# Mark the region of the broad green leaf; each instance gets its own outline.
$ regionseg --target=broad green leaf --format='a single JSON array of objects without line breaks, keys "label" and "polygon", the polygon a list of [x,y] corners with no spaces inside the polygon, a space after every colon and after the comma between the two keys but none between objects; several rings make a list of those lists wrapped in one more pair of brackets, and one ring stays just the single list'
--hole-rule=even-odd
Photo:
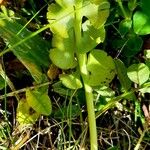
[{"label": "broad green leaf", "polygon": [[133,26],[135,33],[140,34],[138,35],[142,35],[149,34],[150,32],[150,10],[149,12],[150,1],[148,0],[141,0],[140,7],[141,5],[141,11],[136,11],[134,15],[133,16]]},{"label": "broad green leaf", "polygon": [[89,75],[87,76],[87,80],[89,84],[89,85],[94,86],[103,85],[107,85],[111,82],[115,75],[115,65],[113,60],[112,57],[107,55],[107,53],[101,50],[92,50],[88,57],[87,68],[88,72],[89,70]]},{"label": "broad green leaf", "polygon": [[131,87],[131,82],[128,77],[127,74],[127,69],[122,61],[118,59],[117,59],[114,61],[115,63],[117,75],[121,84],[121,85],[125,91],[128,91]]},{"label": "broad green leaf", "polygon": [[32,91],[28,89],[26,92],[26,98],[29,105],[29,106],[33,108],[37,113],[45,115],[50,115],[52,110],[52,106],[51,101],[48,95],[44,92],[45,93],[38,91],[40,90],[36,90]]},{"label": "broad green leaf", "polygon": [[[104,40],[105,36],[104,24],[109,14],[109,9],[110,5],[109,4],[106,0],[102,1],[94,1],[84,0],[83,2],[83,6],[80,8],[78,8],[78,1],[70,0],[69,1],[63,0],[56,0],[56,3],[49,6],[48,9],[47,17],[50,24],[51,31],[53,32],[53,41],[52,43],[53,49],[50,50],[50,57],[53,63],[60,68],[64,69],[68,69],[73,68],[76,66],[75,53],[77,48],[78,52],[83,53],[87,52],[91,50],[98,44]],[[81,21],[85,16],[87,20],[81,25],[82,31],[81,43],[78,45],[76,45],[74,34],[76,15],[75,15],[77,11],[80,11],[81,17]],[[93,11],[88,11],[91,10]]]},{"label": "broad green leaf", "polygon": [[80,76],[78,71],[77,71],[73,73],[68,75],[66,74],[64,74],[60,75],[60,80],[62,81],[63,85],[64,85],[68,88],[73,89],[77,89],[82,88],[82,83],[80,79]]},{"label": "broad green leaf", "polygon": [[104,27],[98,28],[99,29],[95,28],[93,27],[95,26],[90,26],[90,22],[88,21],[87,21],[82,25],[83,31],[83,32],[81,40],[78,46],[78,51],[76,51],[80,53],[84,53],[88,52],[98,45],[100,43],[104,41],[105,37],[105,31]]},{"label": "broad green leaf", "polygon": [[149,78],[149,76],[150,72],[148,67],[143,63],[138,63],[140,64],[132,64],[127,70],[127,74],[130,80],[140,85],[141,85],[146,82]]},{"label": "broad green leaf", "polygon": [[[41,67],[48,67],[49,63],[49,47],[50,47],[49,43],[44,40],[38,36],[34,36],[36,37],[31,38],[12,49],[12,51],[16,56],[25,66],[30,72],[33,77],[37,83],[41,83],[45,78],[43,74],[42,75],[42,71]],[[24,27],[15,21],[10,18],[5,16],[4,14],[0,13],[0,34],[4,40],[8,43],[9,48],[10,47],[22,41],[22,39],[23,39],[29,36],[33,32],[31,32],[25,28],[20,34],[16,34]]]},{"label": "broad green leaf", "polygon": [[150,34],[150,16],[146,14],[144,13],[146,12],[138,11],[133,15],[133,27],[136,34],[143,35]]},{"label": "broad green leaf", "polygon": [[18,104],[16,117],[18,122],[19,122],[20,125],[26,125],[36,123],[34,122],[38,119],[39,115],[36,111],[35,113],[28,104],[28,103],[25,99],[21,99]]},{"label": "broad green leaf", "polygon": [[135,55],[141,50],[143,42],[142,38],[135,35],[131,36],[128,40],[127,38],[127,42],[123,49],[123,52],[122,52],[125,56],[130,57],[134,56]]},{"label": "broad green leaf", "polygon": [[74,45],[75,45],[74,43],[75,39],[73,37],[73,30],[70,30],[69,32],[69,36],[73,38],[63,38],[59,36],[54,36],[52,43],[52,44],[54,48],[50,50],[50,58],[55,65],[62,69],[66,69],[73,68],[76,66],[76,61],[74,57]]},{"label": "broad green leaf", "polygon": [[[100,1],[95,2],[95,4],[91,3],[94,1],[84,0],[83,3],[83,7],[81,8],[74,8],[76,7],[78,2],[73,0],[56,0],[56,3],[54,4],[49,5],[48,9],[47,18],[49,22],[50,24],[51,22],[51,30],[56,34],[57,34],[62,37],[68,37],[68,30],[74,27],[75,11],[75,9],[80,9],[80,10],[82,17],[85,16],[89,19],[92,25],[97,28],[101,27],[105,23],[107,18],[109,14],[109,9],[110,5],[109,4],[106,0]],[[91,10],[93,11],[88,11]]]},{"label": "broad green leaf", "polygon": [[[106,20],[109,15],[109,11],[110,5],[107,0],[99,0],[96,2],[91,1],[87,0],[84,0],[83,5],[82,12],[81,10],[82,16],[86,16],[94,27],[97,28],[101,28],[99,27],[103,26],[106,21]],[[88,11],[91,10],[93,11]]]}]

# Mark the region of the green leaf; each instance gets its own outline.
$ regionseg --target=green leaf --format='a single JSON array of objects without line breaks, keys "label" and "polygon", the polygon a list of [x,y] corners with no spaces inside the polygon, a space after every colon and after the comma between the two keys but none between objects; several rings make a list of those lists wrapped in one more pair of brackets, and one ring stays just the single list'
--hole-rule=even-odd
[{"label": "green leaf", "polygon": [[47,115],[47,116],[51,114],[52,108],[51,100],[50,99],[48,95],[44,92],[45,93],[38,91],[40,90],[36,90],[32,91],[28,89],[26,92],[26,98],[29,105],[31,107],[38,113],[40,114]]},{"label": "green leaf", "polygon": [[149,59],[150,61],[150,50],[149,49],[144,51],[144,55],[148,61]]},{"label": "green leaf", "polygon": [[145,87],[138,90],[140,91],[140,92],[144,94],[146,93],[150,93],[150,87]]},{"label": "green leaf", "polygon": [[104,97],[112,97],[116,94],[115,93],[113,90],[106,86],[101,86],[99,87],[94,87],[94,91],[95,91],[100,95]]},{"label": "green leaf", "polygon": [[143,84],[139,90],[140,92],[144,94],[145,93],[150,93],[150,82],[147,82]]},{"label": "green leaf", "polygon": [[93,27],[95,26],[90,26],[90,23],[91,22],[87,21],[82,25],[83,31],[83,32],[81,40],[78,46],[78,51],[76,51],[80,53],[84,53],[88,52],[94,48],[100,43],[104,41],[105,37],[105,31],[104,27],[98,28],[99,29],[95,28]]},{"label": "green leaf", "polygon": [[130,66],[127,70],[127,74],[130,80],[140,85],[141,85],[146,82],[149,78],[149,76],[150,72],[148,67],[143,63],[138,63],[140,64],[134,64]]},{"label": "green leaf", "polygon": [[133,16],[133,26],[135,33],[139,34],[140,35],[145,35],[150,33],[150,10],[149,12],[150,1],[146,0],[141,0],[141,6],[140,4],[141,8],[141,11],[136,11],[134,15]]},{"label": "green leaf", "polygon": [[[48,9],[47,17],[50,24],[51,31],[54,33],[53,36],[53,41],[52,43],[53,49],[50,50],[50,58],[54,64],[60,68],[64,69],[68,69],[73,68],[76,66],[76,62],[75,55],[77,47],[79,51],[77,52],[83,53],[87,52],[93,49],[99,43],[104,41],[105,35],[104,24],[106,21],[109,14],[109,9],[110,5],[109,4],[106,0],[102,1],[95,1],[93,4],[93,1],[85,0],[83,2],[83,6],[80,10],[81,14],[81,19],[86,18],[86,21],[81,25],[82,29],[82,33],[81,42],[79,45],[76,45],[74,35],[74,23],[76,18],[75,14],[78,9],[80,8],[77,8],[78,1],[70,0],[56,0],[56,3],[49,6]],[[93,11],[88,11],[91,10]]]},{"label": "green leaf", "polygon": [[77,71],[73,73],[68,75],[66,74],[64,74],[60,75],[60,80],[62,81],[63,85],[64,85],[68,88],[73,89],[77,89],[82,88],[82,83],[80,79],[79,71]]},{"label": "green leaf", "polygon": [[50,58],[55,65],[62,69],[67,69],[74,68],[76,65],[76,61],[74,57],[74,44],[75,46],[74,42],[75,40],[73,36],[74,35],[73,30],[70,30],[69,32],[68,30],[70,38],[63,38],[59,36],[54,36],[53,39],[52,44],[54,48],[50,50]]},{"label": "green leaf", "polygon": [[5,82],[6,82],[0,75],[0,90],[1,90],[6,86]]},{"label": "green leaf", "polygon": [[128,91],[131,87],[131,82],[128,77],[127,74],[127,69],[122,61],[118,59],[117,59],[114,61],[115,63],[117,75],[122,86],[125,91]]},{"label": "green leaf", "polygon": [[146,14],[144,13],[146,12],[138,11],[133,15],[133,27],[136,34],[143,35],[150,34],[150,17]]},{"label": "green leaf", "polygon": [[54,91],[55,92],[64,97],[66,97],[66,95],[70,97],[73,93],[72,91],[74,90],[69,89],[63,85],[61,81],[59,81],[55,83],[52,85],[52,87]]},{"label": "green leaf", "polygon": [[127,41],[127,42],[123,49],[123,54],[128,57],[131,57],[135,55],[141,50],[143,42],[142,38],[135,35],[132,35]]},{"label": "green leaf", "polygon": [[60,109],[55,111],[54,113],[54,117],[60,119],[64,119],[68,118],[68,116],[72,118],[78,117],[80,113],[81,110],[80,110],[78,105],[74,105],[70,106],[71,108],[70,107],[71,111],[71,112],[72,113],[68,112],[69,108],[65,106],[60,108]]},{"label": "green leaf", "polygon": [[39,115],[36,111],[35,113],[28,104],[28,103],[25,99],[21,99],[18,104],[16,117],[18,122],[19,122],[20,125],[26,125],[36,123],[34,122],[38,119]]},{"label": "green leaf", "polygon": [[[56,0],[56,3],[54,4],[49,5],[48,9],[47,18],[49,22],[50,24],[51,22],[51,30],[56,34],[57,34],[62,37],[68,37],[68,30],[69,30],[74,27],[74,17],[75,11],[74,6],[75,8],[78,2],[73,0]],[[81,9],[81,13],[82,17],[85,16],[90,20],[91,24],[92,25],[96,28],[98,28],[104,25],[109,14],[109,10],[110,4],[106,1],[108,0],[102,0],[95,2],[95,4],[92,3],[93,1],[90,2],[89,0],[84,0],[83,3],[83,7],[79,9]],[[93,11],[88,11],[91,10]]]},{"label": "green leaf", "polygon": [[[95,2],[87,0],[84,0],[83,5],[84,7],[82,9],[82,16],[86,16],[89,20],[92,25],[96,28],[99,28],[103,26],[106,21],[106,20],[109,15],[109,11],[110,5],[108,1],[106,0],[99,0],[96,2],[95,0]],[[93,11],[88,11],[91,10]],[[94,3],[96,4],[93,4]]]},{"label": "green leaf", "polygon": [[132,26],[132,20],[128,20],[124,19],[126,20],[122,20],[119,25],[119,31],[122,36],[125,36],[130,30]]},{"label": "green leaf", "polygon": [[[44,79],[45,81],[45,77],[42,73],[42,71],[41,67],[48,67],[50,62],[49,59],[49,47],[50,47],[49,43],[44,40],[39,36],[34,36],[36,37],[31,38],[12,49],[12,51],[16,56],[24,65],[30,72],[34,79],[37,83],[41,83]],[[31,32],[25,28],[20,34],[16,34],[24,27],[15,21],[8,17],[7,17],[1,13],[0,14],[0,34],[5,41],[7,42],[9,47],[10,47],[20,42],[25,38],[32,34],[32,32]]]},{"label": "green leaf", "polygon": [[107,56],[107,53],[101,50],[92,50],[88,57],[87,68],[88,72],[89,70],[89,76],[87,76],[87,83],[88,81],[89,85],[94,86],[103,85],[107,85],[111,82],[115,75],[115,65],[113,59],[112,60],[111,56]]}]

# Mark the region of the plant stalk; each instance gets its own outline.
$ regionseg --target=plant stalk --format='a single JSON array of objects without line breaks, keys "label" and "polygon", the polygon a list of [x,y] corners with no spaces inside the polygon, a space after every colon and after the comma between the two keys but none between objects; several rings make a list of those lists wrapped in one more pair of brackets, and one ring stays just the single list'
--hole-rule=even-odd
[{"label": "plant stalk", "polygon": [[82,7],[82,0],[76,5],[75,10],[76,8],[75,15],[75,20],[74,27],[75,31],[76,49],[77,50],[76,53],[78,61],[80,72],[82,79],[85,92],[86,101],[88,116],[89,129],[90,135],[90,144],[91,150],[97,150],[98,148],[97,139],[97,135],[96,122],[94,106],[93,100],[93,98],[94,100],[92,91],[93,93],[92,87],[88,85],[87,81],[86,77],[87,78],[88,73],[86,65],[87,63],[87,54],[85,53],[83,54],[79,53],[79,50],[78,45],[80,44],[81,38],[81,33],[82,17],[80,11],[80,9],[77,9]]}]

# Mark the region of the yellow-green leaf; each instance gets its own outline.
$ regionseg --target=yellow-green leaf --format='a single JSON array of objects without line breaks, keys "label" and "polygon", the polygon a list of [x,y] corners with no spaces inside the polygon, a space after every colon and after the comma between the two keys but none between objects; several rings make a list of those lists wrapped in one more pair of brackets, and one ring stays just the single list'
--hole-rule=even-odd
[{"label": "yellow-green leaf", "polygon": [[107,85],[111,82],[114,77],[116,72],[115,71],[115,65],[113,60],[112,57],[107,55],[107,53],[101,50],[92,50],[88,57],[87,68],[88,72],[89,70],[89,76],[87,76],[87,83],[88,81],[89,85],[94,86],[103,85]]},{"label": "yellow-green leaf", "polygon": [[50,115],[52,110],[52,106],[51,101],[48,95],[46,94],[48,93],[43,92],[45,93],[38,91],[40,90],[36,90],[32,91],[28,89],[27,88],[26,94],[26,98],[29,105],[31,107],[37,112],[40,114],[46,115]]},{"label": "yellow-green leaf", "polygon": [[27,125],[35,123],[36,120],[38,119],[39,115],[38,113],[32,110],[30,106],[29,106],[27,101],[25,99],[21,99],[18,104],[16,117],[18,122],[19,122],[20,125]]}]

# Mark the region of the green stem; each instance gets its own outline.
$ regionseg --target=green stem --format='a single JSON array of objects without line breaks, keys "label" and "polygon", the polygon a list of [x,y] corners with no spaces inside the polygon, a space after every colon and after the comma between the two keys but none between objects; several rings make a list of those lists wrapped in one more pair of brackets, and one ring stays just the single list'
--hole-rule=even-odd
[{"label": "green stem", "polygon": [[82,7],[82,1],[79,1],[81,2],[77,4],[75,10],[76,8],[75,15],[75,25],[74,27],[75,31],[76,49],[77,49],[76,53],[78,61],[80,71],[83,82],[84,87],[85,91],[86,100],[88,116],[89,129],[90,133],[90,142],[91,150],[97,150],[98,148],[97,139],[97,135],[96,122],[94,106],[93,99],[92,87],[89,86],[87,82],[86,78],[88,74],[88,72],[86,66],[87,60],[87,56],[86,52],[85,54],[78,53],[79,51],[79,50],[78,46],[81,40],[81,31],[82,17],[80,11],[80,9],[77,9]]},{"label": "green stem", "polygon": [[125,10],[122,4],[122,0],[117,0],[119,6],[123,14],[125,19],[129,18],[128,17],[128,15],[127,15]]}]

